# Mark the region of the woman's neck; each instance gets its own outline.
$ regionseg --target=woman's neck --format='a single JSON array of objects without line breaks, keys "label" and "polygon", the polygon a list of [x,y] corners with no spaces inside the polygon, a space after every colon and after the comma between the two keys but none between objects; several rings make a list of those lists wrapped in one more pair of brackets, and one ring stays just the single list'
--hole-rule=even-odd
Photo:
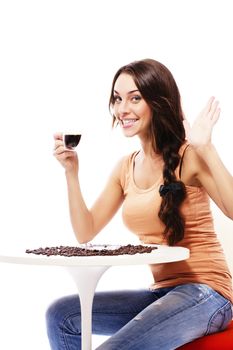
[{"label": "woman's neck", "polygon": [[152,143],[150,142],[141,140],[141,156],[144,158],[157,159],[159,159],[157,158],[162,156],[157,152],[156,151],[152,145]]}]

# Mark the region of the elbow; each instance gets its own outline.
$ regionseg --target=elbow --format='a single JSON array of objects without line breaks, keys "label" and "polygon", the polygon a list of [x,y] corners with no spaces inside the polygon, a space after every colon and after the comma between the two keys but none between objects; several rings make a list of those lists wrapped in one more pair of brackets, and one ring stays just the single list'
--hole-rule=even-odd
[{"label": "elbow", "polygon": [[74,230],[74,233],[77,240],[79,244],[85,244],[90,242],[96,235],[97,234],[92,231],[86,232],[79,233],[81,232],[77,230]]},{"label": "elbow", "polygon": [[226,215],[229,219],[233,220],[233,212],[229,213],[226,214]]},{"label": "elbow", "polygon": [[229,210],[225,209],[226,210],[222,210],[226,217],[227,217],[232,220],[233,220],[233,210]]},{"label": "elbow", "polygon": [[77,240],[79,244],[85,244],[91,241],[97,234],[98,233],[95,227],[94,226],[93,220],[90,220],[86,222],[85,221],[84,225],[77,225],[79,224],[75,221],[76,222],[72,222],[72,225],[73,231]]},{"label": "elbow", "polygon": [[74,233],[77,240],[79,244],[85,244],[91,241],[93,239],[90,237],[91,236],[86,234],[84,235],[82,234],[81,236],[80,233],[76,233],[78,232],[74,230]]},{"label": "elbow", "polygon": [[77,234],[76,236],[77,240],[79,244],[86,244],[90,242],[91,240],[92,239],[87,239],[83,238],[83,239],[77,237]]}]

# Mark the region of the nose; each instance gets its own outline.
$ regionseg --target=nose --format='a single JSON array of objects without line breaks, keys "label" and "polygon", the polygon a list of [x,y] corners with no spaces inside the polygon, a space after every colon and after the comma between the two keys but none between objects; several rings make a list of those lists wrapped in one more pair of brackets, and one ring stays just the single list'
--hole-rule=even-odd
[{"label": "nose", "polygon": [[117,110],[119,115],[123,115],[129,113],[130,111],[129,104],[127,100],[122,100],[118,106],[116,107],[118,107]]}]

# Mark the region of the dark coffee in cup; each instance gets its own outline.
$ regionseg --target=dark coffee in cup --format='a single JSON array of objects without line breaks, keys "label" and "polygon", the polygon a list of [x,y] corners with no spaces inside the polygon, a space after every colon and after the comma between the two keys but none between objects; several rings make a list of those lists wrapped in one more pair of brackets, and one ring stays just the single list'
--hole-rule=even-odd
[{"label": "dark coffee in cup", "polygon": [[76,133],[70,134],[72,133],[68,134],[69,133],[65,134],[64,133],[63,139],[64,137],[64,143],[66,148],[69,149],[74,149],[79,143],[81,138],[81,134],[74,134]]}]

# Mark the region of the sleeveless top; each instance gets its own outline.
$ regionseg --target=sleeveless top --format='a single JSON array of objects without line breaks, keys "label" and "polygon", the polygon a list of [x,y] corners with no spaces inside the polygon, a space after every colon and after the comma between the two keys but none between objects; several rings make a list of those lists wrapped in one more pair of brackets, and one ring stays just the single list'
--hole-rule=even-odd
[{"label": "sleeveless top", "polygon": [[[208,285],[233,303],[232,280],[230,272],[226,262],[223,250],[214,229],[213,219],[210,208],[210,203],[208,195],[203,187],[186,186],[187,195],[181,206],[181,212],[185,219],[185,231],[184,238],[175,245],[190,249],[190,257],[186,260],[177,262],[150,265],[154,280],[152,288],[172,287],[179,284],[194,283],[202,283]],[[163,181],[162,175],[150,188],[144,189],[138,188],[135,183],[133,174],[134,170],[134,161],[138,152],[135,152],[125,158],[122,165],[121,176],[120,180],[124,195],[124,201],[122,207],[122,215],[124,223],[130,231],[137,235],[141,242],[145,244],[167,244],[165,239],[163,233],[165,227],[158,216],[161,200],[159,192],[159,188]],[[184,148],[187,144],[183,144],[180,151],[183,157]]]}]

